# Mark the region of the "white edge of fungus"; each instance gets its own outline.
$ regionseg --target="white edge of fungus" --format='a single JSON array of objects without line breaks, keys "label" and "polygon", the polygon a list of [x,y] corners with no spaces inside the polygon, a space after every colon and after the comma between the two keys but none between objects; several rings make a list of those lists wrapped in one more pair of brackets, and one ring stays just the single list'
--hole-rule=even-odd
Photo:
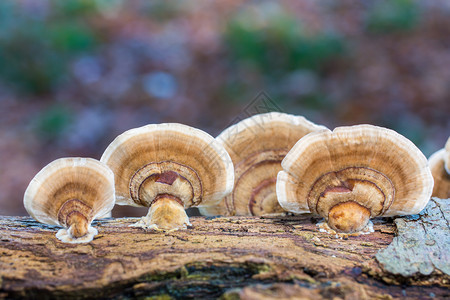
[{"label": "white edge of fungus", "polygon": [[[433,169],[433,167],[440,163],[442,163],[444,159],[445,149],[446,148],[443,148],[435,152],[428,158],[428,162],[430,169]],[[444,166],[445,168],[445,163]]]},{"label": "white edge of fungus", "polygon": [[288,173],[284,171],[280,171],[277,176],[276,187],[276,192],[278,201],[280,205],[284,210],[295,213],[299,214],[310,213],[309,209],[302,209],[297,201],[289,201],[288,199],[287,184],[286,184],[289,179],[289,177],[291,177]]},{"label": "white edge of fungus", "polygon": [[445,151],[447,155],[444,155],[444,167],[447,173],[450,175],[450,137],[449,137],[444,147]]},{"label": "white edge of fungus", "polygon": [[281,163],[283,170],[287,172],[295,178],[297,176],[291,172],[291,168],[299,158],[301,154],[305,151],[309,144],[314,143],[323,139],[323,134],[331,135],[332,131],[328,129],[324,128],[324,129],[316,131],[311,132],[306,135],[299,140],[291,149],[284,158]]},{"label": "white edge of fungus", "polygon": [[327,129],[325,126],[316,124],[308,120],[304,117],[295,115],[277,112],[268,112],[270,113],[259,114],[249,117],[235,124],[230,126],[220,133],[216,138],[222,144],[227,144],[228,140],[232,139],[237,135],[256,126],[260,126],[265,123],[278,122],[284,123],[296,126],[301,126],[311,131],[315,131],[323,129]]}]

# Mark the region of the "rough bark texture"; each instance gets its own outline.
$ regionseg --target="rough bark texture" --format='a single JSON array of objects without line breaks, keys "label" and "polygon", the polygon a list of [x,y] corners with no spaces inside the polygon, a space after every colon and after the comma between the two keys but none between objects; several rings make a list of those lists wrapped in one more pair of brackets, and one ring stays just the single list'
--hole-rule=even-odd
[{"label": "rough bark texture", "polygon": [[[332,299],[404,298],[413,299],[444,298],[449,296],[449,277],[440,266],[448,264],[447,256],[435,257],[433,271],[404,273],[395,271],[396,265],[406,257],[397,254],[407,250],[401,249],[402,238],[409,229],[403,226],[396,240],[395,253],[390,255],[391,246],[376,257],[378,251],[387,247],[394,239],[396,227],[392,220],[374,220],[375,233],[343,239],[319,232],[315,224],[318,220],[307,216],[288,216],[284,217],[227,217],[213,218],[191,217],[192,229],[167,233],[149,231],[127,227],[138,219],[108,219],[95,222],[100,234],[89,244],[64,244],[55,239],[56,227],[39,224],[30,218],[16,217],[0,217],[0,297],[78,298],[91,297],[124,299],[153,297],[157,299],[188,298],[261,299]],[[424,234],[430,234],[442,250],[448,252],[448,236],[435,236],[429,220],[422,215],[415,220],[410,218],[396,221],[397,226],[402,223],[409,224],[427,223]],[[432,203],[432,211],[445,213],[440,209],[446,200]],[[393,254],[396,259],[388,260],[382,258]],[[440,221],[439,225],[448,231],[448,226]]]},{"label": "rough bark texture", "polygon": [[449,226],[450,212],[450,205],[448,205],[448,199],[443,200],[441,199],[433,198],[422,212],[418,215],[395,219],[398,235],[387,248],[379,251],[376,258],[383,268],[390,273],[402,275],[404,277],[422,276],[446,274],[450,276],[450,230]]}]

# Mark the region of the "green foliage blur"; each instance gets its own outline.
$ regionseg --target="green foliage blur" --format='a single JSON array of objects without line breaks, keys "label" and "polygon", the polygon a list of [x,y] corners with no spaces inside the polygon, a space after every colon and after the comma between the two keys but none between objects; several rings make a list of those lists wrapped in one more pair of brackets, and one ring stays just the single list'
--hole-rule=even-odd
[{"label": "green foliage blur", "polygon": [[44,141],[53,141],[61,136],[66,133],[73,120],[73,114],[71,113],[69,108],[61,104],[55,104],[38,114],[33,122],[33,126],[34,130],[39,137]]},{"label": "green foliage blur", "polygon": [[[288,112],[327,121],[332,125],[364,121],[392,128],[409,137],[419,145],[425,143],[428,134],[423,121],[415,116],[420,99],[398,100],[388,96],[396,93],[390,83],[383,82],[383,74],[392,74],[398,82],[406,78],[407,68],[418,69],[413,62],[401,62],[406,66],[404,74],[396,70],[396,54],[385,46],[396,48],[397,38],[416,34],[415,30],[422,25],[424,8],[415,0],[379,0],[353,6],[332,1],[319,4],[303,4],[306,8],[310,5],[320,8],[313,27],[299,12],[289,10],[290,4],[266,1],[239,4],[220,21],[221,13],[210,11],[211,17],[202,11],[202,6],[193,2],[165,1],[75,0],[34,2],[6,0],[0,2],[0,86],[15,94],[19,100],[30,99],[50,102],[75,101],[78,91],[89,106],[86,95],[93,99],[105,100],[117,97],[108,109],[126,102],[149,105],[153,111],[161,111],[155,96],[148,92],[164,84],[165,94],[171,95],[183,89],[185,99],[197,99],[198,95],[208,98],[202,102],[215,101],[222,107],[242,106],[251,101],[258,92],[264,90]],[[72,121],[65,110],[53,103],[46,103],[44,112],[35,117],[36,131],[50,139],[56,139],[63,134]],[[208,42],[196,46],[198,28],[208,28],[210,24],[220,49],[208,56]],[[338,26],[341,10],[351,6],[360,14],[354,21],[351,35]],[[202,74],[209,74],[217,65],[220,71],[216,78],[205,75],[210,82],[205,86]],[[380,72],[380,77],[371,77],[364,82],[358,77],[371,72]],[[372,48],[380,56],[373,59],[364,52]],[[112,89],[123,82],[124,97]],[[426,114],[428,118],[439,119],[441,110]],[[97,72],[93,78],[94,85],[89,84],[89,74],[93,69]],[[371,81],[382,81],[383,85],[376,89],[371,86]],[[175,109],[166,115],[172,119],[179,119]],[[105,17],[105,11],[115,7],[116,14]],[[382,41],[379,45],[369,39],[380,37]],[[420,97],[421,91],[410,91],[411,95]],[[409,112],[401,117],[392,117],[405,110]],[[120,32],[121,27],[130,26],[126,33]],[[368,90],[372,100],[364,102]],[[403,91],[398,97],[409,97]],[[166,81],[153,81],[162,76]],[[378,66],[379,62],[387,62],[386,66]],[[141,86],[147,82],[153,87]],[[108,77],[111,69],[116,73]],[[198,109],[209,109],[207,105]]]},{"label": "green foliage blur", "polygon": [[393,0],[389,1],[377,1],[369,13],[367,21],[367,27],[370,32],[380,33],[405,32],[414,29],[418,24],[420,20],[420,10],[417,3],[411,0]]},{"label": "green foliage blur", "polygon": [[231,20],[226,32],[226,43],[239,64],[246,60],[268,76],[273,78],[298,69],[308,69],[319,73],[333,59],[343,54],[345,41],[335,33],[320,32],[312,34],[306,31],[299,20],[284,11],[268,11],[265,15],[263,10],[258,13],[244,10]]},{"label": "green foliage blur", "polygon": [[21,93],[38,95],[48,93],[64,81],[67,75],[68,63],[75,57],[83,53],[95,51],[98,44],[98,37],[88,22],[89,17],[94,11],[93,2],[87,1],[67,0],[69,1],[52,1],[53,9],[46,14],[46,12],[38,12],[34,14],[24,14],[19,8],[21,2],[5,1],[0,2],[0,55],[0,77],[4,83]]},{"label": "green foliage blur", "polygon": [[[231,19],[225,31],[225,42],[231,55],[230,60],[236,70],[248,68],[261,74],[264,85],[275,98],[283,99],[290,98],[297,99],[304,107],[315,110],[324,109],[333,109],[333,104],[328,100],[326,95],[319,91],[321,79],[326,72],[327,67],[347,55],[348,49],[345,38],[337,32],[329,31],[309,32],[302,22],[286,11],[277,6],[267,4],[261,6],[259,10],[252,9],[242,10]],[[301,96],[297,95],[289,95],[287,90],[278,88],[283,85],[299,70],[315,81],[318,88],[301,92]],[[227,90],[239,93],[243,92],[242,88],[236,90],[228,86]],[[232,84],[239,84],[237,81]]]}]

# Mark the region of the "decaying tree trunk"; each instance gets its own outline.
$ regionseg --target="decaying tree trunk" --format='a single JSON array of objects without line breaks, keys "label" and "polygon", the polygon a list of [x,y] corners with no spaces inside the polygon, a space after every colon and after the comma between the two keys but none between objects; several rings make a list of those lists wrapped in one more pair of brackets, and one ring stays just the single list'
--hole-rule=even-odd
[{"label": "decaying tree trunk", "polygon": [[[413,218],[374,221],[375,233],[343,239],[319,232],[312,216],[258,217],[223,217],[215,218],[191,217],[192,227],[187,230],[164,233],[128,227],[137,220],[132,218],[100,220],[94,223],[100,234],[89,244],[63,244],[55,238],[57,228],[40,224],[29,218],[17,217],[0,217],[0,298],[38,297],[43,298],[75,298],[92,297],[125,299],[154,296],[158,299],[185,298],[264,299],[276,298],[293,299],[364,299],[373,298],[386,299],[407,297],[411,299],[444,298],[449,296],[449,233],[447,200],[433,199],[424,214]],[[395,236],[399,225],[399,236]]]}]

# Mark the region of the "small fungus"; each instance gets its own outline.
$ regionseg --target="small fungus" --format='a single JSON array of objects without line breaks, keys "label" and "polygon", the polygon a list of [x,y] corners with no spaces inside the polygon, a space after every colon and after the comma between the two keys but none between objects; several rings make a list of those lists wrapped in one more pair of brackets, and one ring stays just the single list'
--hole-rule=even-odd
[{"label": "small fungus", "polygon": [[31,181],[24,195],[24,205],[28,213],[39,222],[51,225],[59,225],[65,227],[57,232],[56,237],[60,240],[67,243],[86,243],[91,241],[98,231],[90,225],[93,219],[108,216],[114,206],[114,176],[111,170],[104,164],[97,160],[89,158],[61,158],[52,162],[42,169]]},{"label": "small fungus", "polygon": [[429,164],[434,180],[434,186],[432,196],[444,199],[450,198],[450,137],[446,143],[445,148],[439,150],[430,156],[428,160]]}]

